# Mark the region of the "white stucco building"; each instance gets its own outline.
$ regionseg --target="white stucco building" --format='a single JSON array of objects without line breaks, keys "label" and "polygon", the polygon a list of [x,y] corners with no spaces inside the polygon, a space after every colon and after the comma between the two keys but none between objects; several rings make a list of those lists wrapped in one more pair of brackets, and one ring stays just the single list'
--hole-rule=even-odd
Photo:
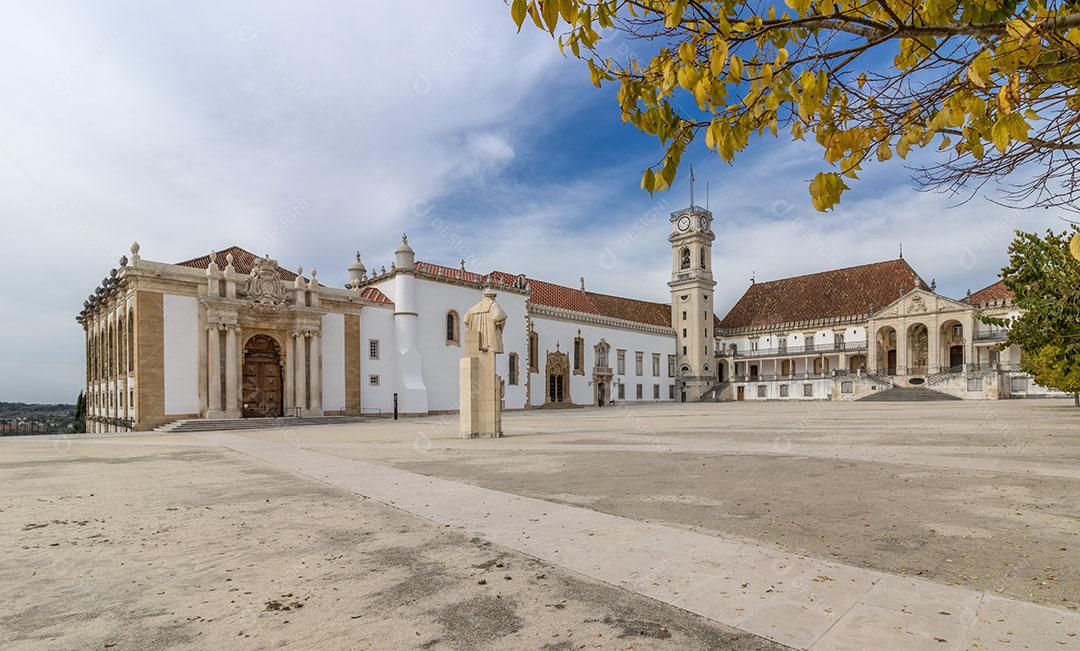
[{"label": "white stucco building", "polygon": [[236,247],[172,264],[144,259],[137,244],[88,299],[78,317],[86,336],[88,427],[91,431],[151,429],[176,420],[420,414],[456,411],[458,404],[458,362],[462,355],[461,315],[480,300],[485,279],[497,285],[499,303],[508,316],[504,333],[505,352],[496,359],[506,410],[673,400],[854,399],[895,386],[923,385],[963,398],[994,398],[1045,393],[1018,372],[1019,350],[996,350],[1005,335],[978,323],[976,313],[1012,314],[1011,296],[1000,283],[957,301],[936,294],[902,259],[752,285],[723,319],[715,317],[711,212],[695,206],[670,215],[672,264],[669,303],[650,302],[598,293],[499,270],[480,272],[418,260],[404,237],[390,269],[366,270],[358,253],[348,266],[349,285],[335,288],[319,283],[316,272],[288,271],[273,260]]}]

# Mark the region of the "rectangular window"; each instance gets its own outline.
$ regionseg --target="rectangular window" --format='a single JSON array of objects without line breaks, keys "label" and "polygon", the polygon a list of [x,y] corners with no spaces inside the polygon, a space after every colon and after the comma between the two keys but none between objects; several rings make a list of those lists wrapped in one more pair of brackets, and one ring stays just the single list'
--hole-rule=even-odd
[{"label": "rectangular window", "polygon": [[975,378],[968,378],[967,383],[967,390],[974,392],[983,391],[983,379],[979,377]]},{"label": "rectangular window", "polygon": [[643,385],[641,384],[637,384],[636,387],[636,399],[641,400],[643,399]]},{"label": "rectangular window", "polygon": [[1012,377],[1011,380],[1011,393],[1022,393],[1026,392],[1027,388],[1027,377]]},{"label": "rectangular window", "polygon": [[575,374],[584,374],[584,341],[580,336],[574,339],[574,355],[573,366]]},{"label": "rectangular window", "polygon": [[676,357],[673,355],[667,355],[668,371],[668,377],[675,377],[676,361]]},{"label": "rectangular window", "polygon": [[674,400],[675,398],[675,387],[674,385],[670,385],[668,386],[669,392],[668,390],[669,400]]},{"label": "rectangular window", "polygon": [[519,367],[518,353],[510,353],[508,356],[508,385],[518,385]]},{"label": "rectangular window", "polygon": [[660,374],[661,360],[661,355],[658,353],[654,353],[652,356],[652,375],[657,378]]},{"label": "rectangular window", "polygon": [[682,319],[684,322],[687,318],[687,313],[686,311],[682,311]]},{"label": "rectangular window", "polygon": [[757,398],[763,398],[767,397],[767,389],[766,385],[757,385]]},{"label": "rectangular window", "polygon": [[369,376],[369,386],[380,386],[380,376],[376,374]]},{"label": "rectangular window", "polygon": [[643,352],[637,351],[639,352],[635,352],[635,375],[639,376],[643,375]]},{"label": "rectangular window", "polygon": [[848,394],[853,393],[853,383],[850,381],[844,381],[841,385],[841,389],[842,393]]},{"label": "rectangular window", "polygon": [[617,350],[617,373],[623,376],[626,372],[626,350]]},{"label": "rectangular window", "polygon": [[803,397],[813,397],[813,384],[808,383],[803,385]]},{"label": "rectangular window", "polygon": [[780,385],[780,397],[788,397],[789,395],[789,385],[785,384],[781,384],[783,385]]},{"label": "rectangular window", "polygon": [[625,385],[619,382],[618,387],[618,397],[621,401],[625,399]]},{"label": "rectangular window", "polygon": [[654,384],[653,387],[653,399],[655,400],[659,400],[660,398],[660,385],[658,384]]},{"label": "rectangular window", "polygon": [[376,360],[380,359],[380,347],[378,339],[370,339],[369,342],[369,359]]}]

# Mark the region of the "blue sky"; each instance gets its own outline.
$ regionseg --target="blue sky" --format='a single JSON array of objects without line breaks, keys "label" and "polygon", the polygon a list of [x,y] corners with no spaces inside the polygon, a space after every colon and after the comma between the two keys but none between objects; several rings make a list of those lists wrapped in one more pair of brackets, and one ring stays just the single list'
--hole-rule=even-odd
[{"label": "blue sky", "polygon": [[[280,2],[98,3],[21,2],[6,7],[6,37],[0,44],[0,209],[8,274],[0,300],[0,400],[72,401],[83,380],[82,331],[73,320],[83,300],[136,239],[147,259],[175,262],[234,244],[272,255],[286,265],[317,268],[324,283],[343,284],[353,252],[360,249],[369,268],[387,264],[403,230],[420,258],[451,265],[466,257],[475,271],[502,269],[575,286],[582,275],[589,289],[664,302],[670,262],[667,214],[688,204],[685,169],[677,188],[650,198],[638,188],[641,170],[662,155],[658,143],[620,122],[612,89],[595,90],[581,64],[561,57],[548,36],[531,29],[517,34],[500,0],[389,3],[350,1],[297,4]],[[914,268],[952,297],[990,283],[1003,263],[1012,229],[1064,228],[1055,212],[1012,212],[980,199],[952,209],[955,198],[916,192],[901,161],[870,167],[837,212],[822,216],[810,207],[805,184],[821,166],[821,153],[810,145],[771,140],[757,143],[730,167],[697,145],[683,160],[696,166],[698,204],[704,202],[706,182],[716,222],[717,307],[734,304],[754,273],[761,280],[896,257],[900,243]]]}]

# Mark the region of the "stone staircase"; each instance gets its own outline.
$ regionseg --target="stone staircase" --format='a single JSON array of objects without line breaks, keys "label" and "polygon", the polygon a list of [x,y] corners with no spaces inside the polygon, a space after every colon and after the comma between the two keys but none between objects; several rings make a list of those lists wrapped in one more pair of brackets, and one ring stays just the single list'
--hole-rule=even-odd
[{"label": "stone staircase", "polygon": [[239,430],[270,429],[276,428],[285,429],[308,426],[356,423],[369,420],[363,417],[347,416],[327,416],[320,417],[296,418],[298,417],[226,419],[198,419],[174,421],[159,427],[154,431],[170,433],[208,432]]},{"label": "stone staircase", "polygon": [[911,402],[960,400],[960,398],[937,391],[923,387],[893,387],[858,399],[858,401],[883,402]]}]

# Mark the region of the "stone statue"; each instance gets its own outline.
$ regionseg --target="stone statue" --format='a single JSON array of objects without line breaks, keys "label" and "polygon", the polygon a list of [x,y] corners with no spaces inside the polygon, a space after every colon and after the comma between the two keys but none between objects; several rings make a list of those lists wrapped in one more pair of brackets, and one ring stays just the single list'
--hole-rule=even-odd
[{"label": "stone statue", "polygon": [[468,332],[466,339],[466,354],[472,352],[470,345],[475,346],[475,352],[485,352],[490,350],[497,354],[503,353],[502,333],[507,316],[495,300],[496,294],[493,287],[486,285],[484,292],[484,298],[476,305],[467,311],[464,317],[465,326]]},{"label": "stone statue", "polygon": [[496,355],[503,352],[502,335],[507,316],[495,299],[496,293],[490,279],[485,283],[483,299],[466,312],[463,321],[466,329],[463,356],[460,362],[460,435],[464,438],[501,437],[502,385],[496,371]]}]

